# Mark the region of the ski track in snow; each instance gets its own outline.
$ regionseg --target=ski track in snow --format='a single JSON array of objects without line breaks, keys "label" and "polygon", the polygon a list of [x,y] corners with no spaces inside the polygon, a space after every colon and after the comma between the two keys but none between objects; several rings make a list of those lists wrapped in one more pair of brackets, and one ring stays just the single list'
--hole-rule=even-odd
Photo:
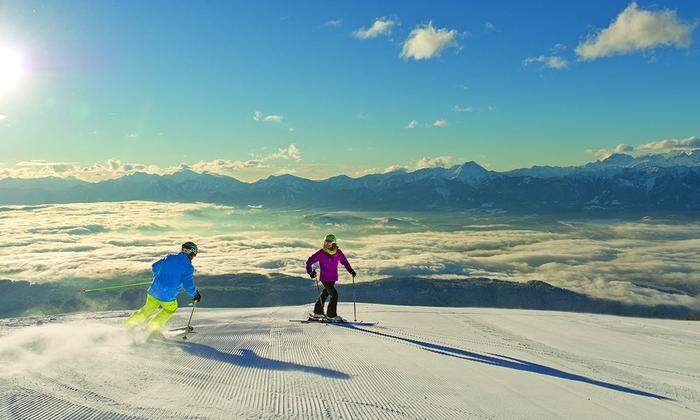
[{"label": "ski track in snow", "polygon": [[[196,332],[183,341],[179,337],[148,341],[140,334],[126,331],[119,325],[127,313],[117,312],[0,320],[0,419],[98,418],[121,419],[161,418],[340,419],[594,418],[700,418],[700,322],[628,318],[587,314],[479,308],[435,308],[360,304],[360,320],[379,322],[371,326],[288,322],[306,317],[308,306],[232,309],[198,309],[194,317]],[[184,324],[190,312],[183,307],[170,322],[171,329]],[[341,313],[352,314],[352,305],[340,304]]]}]

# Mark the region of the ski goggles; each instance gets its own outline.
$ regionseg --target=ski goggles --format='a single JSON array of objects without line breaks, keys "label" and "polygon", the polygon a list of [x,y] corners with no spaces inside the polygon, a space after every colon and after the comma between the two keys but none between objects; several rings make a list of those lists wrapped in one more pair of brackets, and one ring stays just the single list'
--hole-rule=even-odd
[{"label": "ski goggles", "polygon": [[192,248],[183,248],[182,251],[183,252],[188,255],[190,255],[193,257],[195,257],[197,255],[198,251],[196,247]]}]

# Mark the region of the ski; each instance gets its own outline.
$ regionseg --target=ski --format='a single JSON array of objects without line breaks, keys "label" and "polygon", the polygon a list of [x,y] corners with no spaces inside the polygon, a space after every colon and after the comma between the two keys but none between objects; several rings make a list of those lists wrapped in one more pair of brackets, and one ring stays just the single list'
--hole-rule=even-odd
[{"label": "ski", "polygon": [[328,322],[326,323],[330,325],[349,326],[347,325],[354,326],[374,326],[378,324],[378,322],[373,322],[353,321],[344,320],[341,322]]},{"label": "ski", "polygon": [[191,332],[195,329],[191,326],[184,326],[186,327],[181,327],[168,330],[168,331],[172,332],[183,331]]},{"label": "ski", "polygon": [[318,322],[325,323],[333,324],[336,323],[344,323],[348,322],[344,319],[339,317],[334,319],[328,318],[318,320]]},{"label": "ski", "polygon": [[321,315],[313,313],[309,313],[309,315],[308,320],[311,321],[325,323],[341,323],[346,322],[346,320],[338,316],[331,318],[328,317],[324,315]]},{"label": "ski", "polygon": [[163,338],[167,339],[176,337],[180,337],[184,340],[186,340],[188,335],[198,333],[191,327],[183,327],[183,328],[168,330],[162,334]]},{"label": "ski", "polygon": [[378,322],[349,321],[345,320],[342,322],[335,322],[321,321],[309,319],[303,320],[305,319],[290,319],[289,322],[299,323],[304,324],[309,324],[316,323],[330,325],[334,325],[334,324],[338,325],[367,326],[367,327],[374,326],[378,324]]}]

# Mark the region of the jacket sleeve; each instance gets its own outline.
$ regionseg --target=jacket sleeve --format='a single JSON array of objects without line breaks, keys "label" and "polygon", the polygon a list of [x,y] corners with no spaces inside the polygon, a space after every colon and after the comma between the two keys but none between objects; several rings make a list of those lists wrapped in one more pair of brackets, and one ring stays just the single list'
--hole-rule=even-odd
[{"label": "jacket sleeve", "polygon": [[339,249],[338,248],[339,259],[340,263],[344,266],[349,273],[353,273],[354,271],[346,257],[343,252]]},{"label": "jacket sleeve", "polygon": [[157,274],[164,262],[164,259],[161,259],[152,264],[152,271],[153,275]]},{"label": "jacket sleeve", "polygon": [[306,264],[306,268],[307,274],[311,274],[312,270],[312,265],[318,262],[319,260],[319,253],[322,251],[317,251],[307,259]]},{"label": "jacket sleeve", "polygon": [[184,290],[192,297],[193,297],[198,293],[194,285],[194,267],[191,265],[186,266],[182,276],[182,285]]}]

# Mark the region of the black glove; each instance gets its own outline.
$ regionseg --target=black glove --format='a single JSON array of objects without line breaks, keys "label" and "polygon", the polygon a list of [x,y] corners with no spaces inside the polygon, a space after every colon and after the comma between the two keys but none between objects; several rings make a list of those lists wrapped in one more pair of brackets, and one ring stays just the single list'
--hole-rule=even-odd
[{"label": "black glove", "polygon": [[308,273],[311,279],[312,278],[316,278],[316,276],[317,274],[315,269],[313,270],[309,273]]},{"label": "black glove", "polygon": [[355,271],[351,269],[350,271],[349,269],[349,272],[353,278],[356,277],[356,273]]},{"label": "black glove", "polygon": [[200,293],[198,292],[200,291],[197,291],[195,296],[193,298],[194,302],[200,302],[202,297]]}]

